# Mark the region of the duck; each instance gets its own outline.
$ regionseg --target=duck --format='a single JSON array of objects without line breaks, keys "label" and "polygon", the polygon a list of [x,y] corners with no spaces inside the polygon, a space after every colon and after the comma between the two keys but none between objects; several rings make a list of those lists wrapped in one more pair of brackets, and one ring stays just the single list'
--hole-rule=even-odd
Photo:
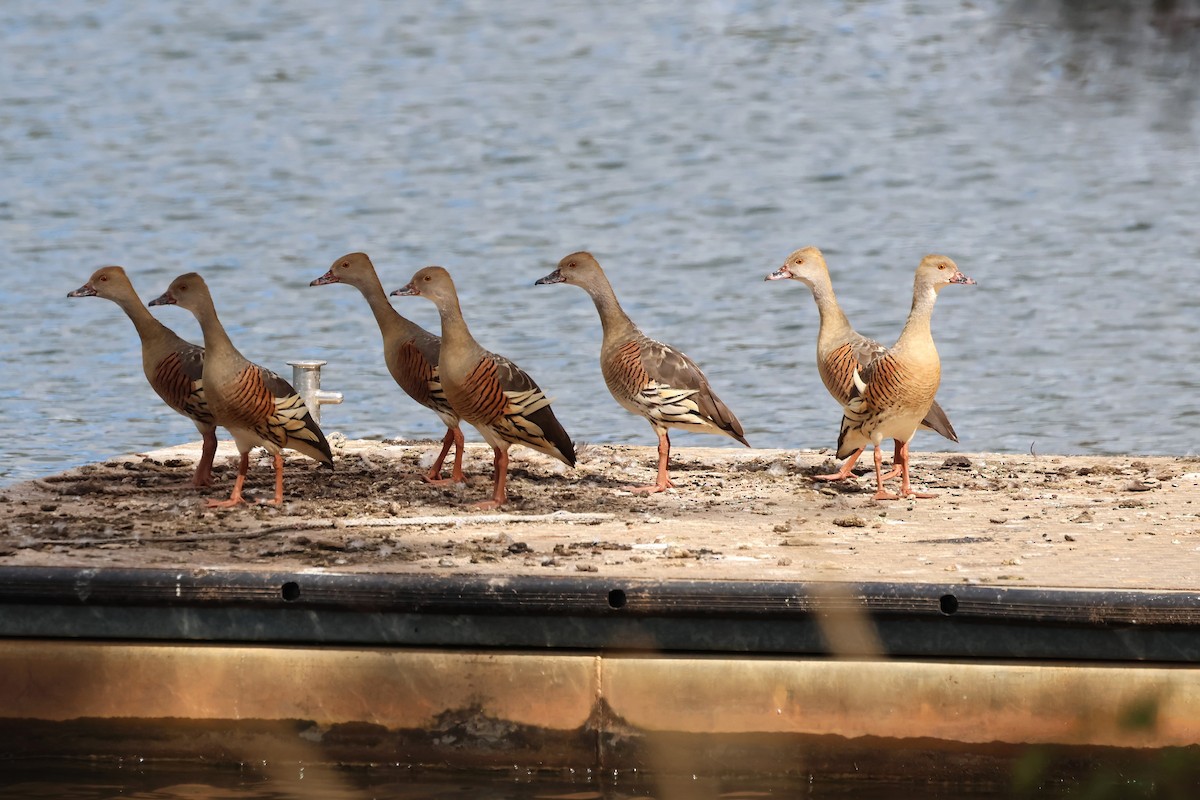
[{"label": "duck", "polygon": [[653,494],[675,487],[668,472],[670,449],[669,429],[677,428],[694,432],[725,435],[749,447],[741,423],[715,393],[700,368],[684,353],[668,345],[645,336],[621,307],[609,280],[595,257],[590,252],[580,251],[563,257],[553,272],[535,281],[535,285],[566,283],[580,287],[592,298],[600,318],[603,334],[600,357],[601,371],[612,397],[626,410],[647,420],[658,436],[658,457],[657,478],[653,484],[628,487],[635,494]]},{"label": "duck", "polygon": [[474,504],[479,509],[499,509],[507,503],[508,451],[513,444],[524,445],[573,467],[577,461],[574,444],[554,414],[549,399],[529,375],[509,359],[486,350],[474,339],[463,316],[455,284],[448,270],[439,266],[427,266],[417,271],[407,285],[392,292],[392,296],[424,297],[434,303],[439,312],[441,327],[441,346],[439,364],[442,389],[453,410],[460,418],[476,428],[494,450],[494,478],[492,499]]},{"label": "duck", "polygon": [[208,286],[198,273],[193,272],[178,276],[163,294],[149,305],[175,305],[193,312],[203,332],[205,352],[202,375],[207,403],[215,423],[227,429],[233,437],[240,454],[238,473],[229,500],[208,502],[211,508],[230,507],[245,503],[242,491],[249,464],[249,452],[256,446],[262,446],[273,456],[275,479],[274,499],[265,504],[281,506],[283,493],[283,448],[292,449],[332,469],[333,459],[329,443],[298,392],[284,379],[275,373],[246,359],[234,346],[219,319]]},{"label": "duck", "polygon": [[[311,282],[310,286],[343,283],[357,288],[370,306],[382,334],[385,364],[393,379],[409,397],[437,414],[447,429],[439,455],[422,479],[431,484],[466,483],[462,467],[464,440],[459,417],[450,405],[442,388],[439,371],[440,338],[399,314],[391,304],[370,258],[363,252],[353,252],[336,259],[327,272]],[[442,478],[443,464],[452,445],[455,450],[450,477]]]},{"label": "duck", "polygon": [[217,447],[216,426],[206,401],[202,376],[205,348],[183,339],[157,319],[140,299],[123,267],[113,265],[98,268],[82,286],[68,293],[68,297],[101,297],[112,301],[124,311],[134,325],[141,343],[143,369],[150,386],[169,407],[191,420],[202,437],[201,455],[191,481],[192,487],[201,488],[212,485],[212,466]]},{"label": "duck", "polygon": [[[859,333],[853,328],[837,300],[824,256],[820,248],[809,246],[793,251],[781,267],[765,277],[767,281],[790,279],[799,281],[808,286],[817,305],[820,319],[817,341],[817,366],[821,380],[832,397],[844,408],[854,387],[853,374],[855,369],[862,369],[886,352],[886,346]],[[958,437],[946,413],[935,399],[921,426],[957,443]],[[851,477],[853,468],[864,450],[860,449],[850,454],[839,470],[833,473],[813,475],[813,480],[834,481]],[[894,477],[899,474],[899,467],[894,458],[893,469],[885,478]]]},{"label": "duck", "polygon": [[[910,484],[909,443],[931,407],[940,382],[940,361],[930,327],[931,314],[939,292],[950,284],[975,285],[975,281],[963,274],[953,260],[943,255],[932,254],[924,257],[916,270],[911,310],[899,338],[894,345],[862,368],[855,368],[852,374],[853,387],[844,409],[838,437],[837,458],[845,458],[869,444],[873,445],[877,489],[874,499],[878,501],[913,497],[928,498],[936,495],[913,492]],[[896,464],[899,468],[902,483],[899,496],[884,489],[885,476],[882,470],[881,444],[888,437],[895,442]]]}]

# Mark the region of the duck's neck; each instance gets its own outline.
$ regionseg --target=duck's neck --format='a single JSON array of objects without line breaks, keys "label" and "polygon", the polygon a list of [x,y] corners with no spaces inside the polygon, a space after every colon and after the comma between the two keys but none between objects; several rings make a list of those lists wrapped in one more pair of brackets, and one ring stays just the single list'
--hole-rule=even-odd
[{"label": "duck's neck", "polygon": [[369,281],[364,285],[357,287],[366,300],[375,318],[385,340],[393,336],[410,337],[417,326],[399,313],[391,303],[380,281],[376,275],[372,275]]},{"label": "duck's neck", "polygon": [[120,298],[115,300],[132,322],[142,342],[146,343],[158,339],[168,330],[149,310],[137,296]]},{"label": "duck's neck", "polygon": [[933,342],[931,330],[931,316],[937,297],[937,289],[930,285],[924,284],[918,284],[914,289],[913,301],[909,316],[899,339],[896,344],[895,349],[911,347],[918,344],[932,346]]},{"label": "duck's neck", "polygon": [[818,337],[818,349],[824,351],[827,345],[838,346],[853,330],[848,319],[838,303],[828,273],[809,284],[819,312],[820,322]]},{"label": "duck's neck", "polygon": [[604,343],[621,342],[638,333],[638,329],[622,308],[606,276],[600,275],[581,286],[593,300],[601,320]]},{"label": "duck's neck", "polygon": [[447,354],[460,353],[466,353],[479,348],[470,331],[463,316],[457,294],[453,294],[448,297],[438,298],[435,302],[440,316],[442,341],[441,345],[442,356],[439,360],[442,365],[447,363]]},{"label": "duck's neck", "polygon": [[202,305],[193,312],[200,326],[203,335],[206,354],[206,363],[217,363],[222,354],[231,354],[241,359],[241,355],[233,344],[220,321],[217,315],[215,307],[211,301]]}]

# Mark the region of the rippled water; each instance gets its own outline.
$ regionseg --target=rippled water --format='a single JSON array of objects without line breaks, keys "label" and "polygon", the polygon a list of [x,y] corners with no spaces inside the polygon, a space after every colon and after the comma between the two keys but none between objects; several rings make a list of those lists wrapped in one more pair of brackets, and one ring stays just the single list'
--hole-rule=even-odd
[{"label": "rippled water", "polygon": [[[812,243],[826,250],[840,298],[858,329],[890,343],[908,310],[913,268],[926,251],[947,252],[980,284],[944,291],[933,324],[943,361],[942,399],[968,451],[1191,453],[1197,450],[1197,299],[1200,47],[1195,4],[886,1],[802,3],[757,1],[501,4],[472,0],[434,4],[197,1],[193,3],[60,1],[0,4],[0,234],[5,312],[0,318],[0,418],[6,482],[113,455],[197,438],[190,423],[162,406],[141,377],[136,335],[117,307],[100,299],[65,299],[101,263],[124,264],[144,298],[156,297],[177,273],[198,269],[208,278],[226,326],[245,355],[285,373],[288,358],[327,358],[326,387],[346,392],[346,404],[325,410],[325,426],[353,437],[439,436],[437,418],[404,397],[383,368],[377,331],[361,297],[350,287],[308,287],[339,254],[359,248],[371,253],[389,290],[430,262],[452,270],[476,338],[522,364],[556,400],[556,412],[577,441],[653,443],[649,427],[610,401],[596,363],[600,327],[588,297],[570,286],[532,287],[564,254],[584,247],[599,255],[627,309],[647,333],[688,351],[760,446],[832,446],[840,416],[814,371],[816,311],[803,285],[762,282],[793,248]],[[436,330],[434,307],[421,299],[394,298],[401,312]],[[155,313],[187,337],[200,338],[190,314],[170,307]],[[678,436],[679,444],[716,444],[714,437]],[[916,449],[949,445],[925,434]]]}]

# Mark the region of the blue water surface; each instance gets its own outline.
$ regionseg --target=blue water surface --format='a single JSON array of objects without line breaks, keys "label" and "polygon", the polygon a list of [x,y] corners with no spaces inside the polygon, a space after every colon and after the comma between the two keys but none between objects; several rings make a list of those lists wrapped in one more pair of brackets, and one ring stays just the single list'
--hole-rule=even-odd
[{"label": "blue water surface", "polygon": [[[143,379],[134,329],[111,302],[65,297],[103,263],[125,265],[145,300],[160,294],[176,274],[198,269],[210,282],[224,325],[245,355],[286,374],[289,358],[326,358],[325,387],[345,392],[346,404],[325,409],[325,428],[364,438],[440,436],[438,419],[403,396],[384,369],[376,326],[359,294],[348,287],[308,287],[341,253],[367,250],[390,291],[430,262],[450,268],[475,337],[524,366],[555,400],[556,413],[577,441],[654,443],[650,428],[610,400],[598,370],[599,323],[588,297],[573,287],[531,285],[571,250],[593,250],[643,331],[691,354],[758,446],[823,447],[835,444],[840,413],[814,371],[816,309],[803,285],[762,281],[795,248],[813,243],[826,251],[840,299],[858,329],[890,344],[909,309],[913,268],[927,251],[948,253],[979,285],[943,291],[933,322],[944,370],[940,396],[967,451],[1180,454],[1196,453],[1200,175],[1200,32],[1194,3],[1099,3],[902,0],[801,3],[752,1],[513,4],[469,0],[441,3],[64,0],[0,4],[0,253],[5,314],[0,315],[0,483],[41,475],[88,461],[196,439],[193,425],[161,404]],[[434,307],[421,299],[394,298],[401,312],[436,331]],[[193,318],[177,307],[154,312],[186,337],[200,340]],[[914,449],[953,447],[925,433]],[[681,434],[677,444],[737,444]]]}]

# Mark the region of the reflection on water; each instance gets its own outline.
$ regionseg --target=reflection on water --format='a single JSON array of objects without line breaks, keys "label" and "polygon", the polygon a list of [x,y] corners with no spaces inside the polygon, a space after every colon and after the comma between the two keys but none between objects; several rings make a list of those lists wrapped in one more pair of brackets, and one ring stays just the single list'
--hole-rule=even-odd
[{"label": "reflection on water", "polygon": [[[943,2],[912,0],[810,4],[771,2],[503,5],[470,0],[431,7],[388,4],[90,3],[1,5],[0,94],[0,255],[8,263],[0,322],[0,431],[6,444],[0,482],[195,438],[191,424],[162,407],[139,373],[136,338],[117,308],[102,300],[65,300],[100,263],[122,263],[147,299],[186,269],[205,273],[231,336],[247,356],[278,369],[298,356],[330,360],[325,384],[347,395],[324,422],[352,437],[435,438],[438,420],[402,396],[383,368],[375,324],[355,291],[307,287],[342,252],[368,250],[390,290],[426,263],[444,263],[459,280],[465,311],[478,339],[522,364],[556,400],[556,413],[578,441],[654,443],[650,429],[609,400],[595,363],[600,325],[583,294],[530,285],[570,250],[593,249],[642,329],[689,352],[744,423],[752,445],[833,446],[839,415],[813,370],[816,312],[803,287],[762,282],[793,248],[814,243],[826,251],[841,302],[860,331],[890,343],[907,313],[913,268],[926,251],[949,253],[980,286],[942,294],[933,323],[944,365],[941,396],[967,451],[1195,453],[1198,259],[1198,2]],[[190,314],[170,307],[155,313],[187,337],[199,338]],[[430,304],[396,299],[403,313],[436,328]],[[679,436],[679,444],[723,444],[709,437]],[[917,449],[947,443],[918,436]]]},{"label": "reflection on water", "polygon": [[1195,124],[1194,105],[1200,87],[1195,80],[1200,76],[1200,60],[1195,56],[1196,45],[1200,43],[1200,4],[1178,0],[1085,2],[1043,2],[1025,0],[1009,4],[1003,23],[1028,44],[1025,62],[1012,71],[1017,81],[1036,81],[1036,72],[1047,71],[1080,97],[1126,104],[1131,109],[1135,108],[1148,78],[1168,91],[1145,99],[1161,104],[1154,121],[1163,128],[1189,129]]},{"label": "reflection on water", "polygon": [[0,800],[270,800],[755,800],[759,798],[806,798],[810,800],[1010,800],[1014,798],[1188,798],[1194,796],[1195,776],[1194,760],[1182,750],[1173,755],[1148,755],[1141,766],[1102,767],[1067,778],[1049,776],[1046,771],[1053,754],[1032,752],[1009,774],[975,782],[962,779],[947,781],[945,775],[904,782],[866,779],[852,775],[825,776],[805,775],[767,779],[745,777],[711,778],[696,776],[655,777],[628,771],[600,774],[585,770],[546,773],[516,768],[491,772],[445,772],[400,766],[348,767],[298,764],[214,766],[191,762],[147,764],[131,758],[121,763],[31,762],[6,763],[0,774]]},{"label": "reflection on water", "polygon": [[0,800],[108,800],[113,797],[140,800],[446,800],[630,800],[749,800],[753,798],[854,798],[858,800],[936,800],[943,798],[974,798],[996,800],[1012,796],[997,786],[884,783],[842,778],[818,778],[807,775],[766,781],[743,777],[722,780],[692,776],[657,779],[632,773],[592,774],[590,770],[568,771],[561,776],[516,769],[491,773],[454,773],[416,770],[402,766],[359,768],[291,764],[284,770],[255,765],[222,767],[188,763],[148,765],[131,760],[120,764],[54,763],[7,765],[0,773]]}]

